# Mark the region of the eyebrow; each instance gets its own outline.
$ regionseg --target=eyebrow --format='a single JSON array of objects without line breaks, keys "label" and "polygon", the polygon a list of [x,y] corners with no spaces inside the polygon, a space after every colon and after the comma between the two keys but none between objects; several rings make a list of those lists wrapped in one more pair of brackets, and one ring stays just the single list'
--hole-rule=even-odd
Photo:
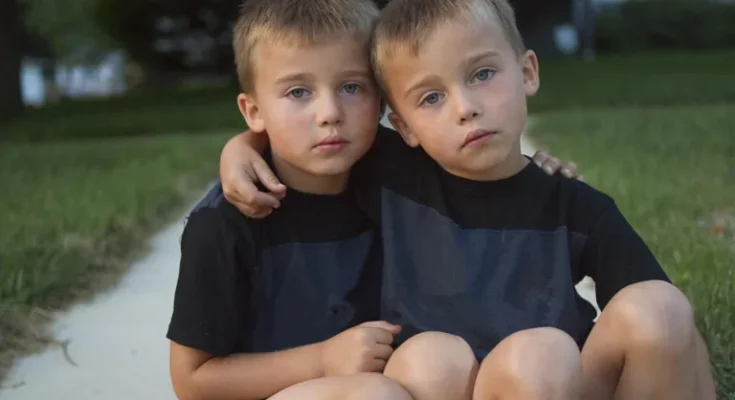
[{"label": "eyebrow", "polygon": [[433,82],[441,80],[438,76],[434,75],[430,75],[423,78],[411,86],[406,90],[404,95],[404,99],[407,99],[412,93],[425,87],[430,86]]},{"label": "eyebrow", "polygon": [[[430,85],[435,81],[441,80],[438,76],[434,75],[429,75],[420,80],[416,83],[412,85],[405,91],[404,98],[408,98],[411,94],[413,92]],[[499,57],[499,53],[493,50],[489,50],[469,57],[465,63],[467,65],[471,65],[476,63],[482,60],[497,57]]]},{"label": "eyebrow", "polygon": [[289,74],[279,77],[274,82],[278,84],[300,81],[304,81],[309,80],[314,76],[308,73],[295,73],[293,74]]}]

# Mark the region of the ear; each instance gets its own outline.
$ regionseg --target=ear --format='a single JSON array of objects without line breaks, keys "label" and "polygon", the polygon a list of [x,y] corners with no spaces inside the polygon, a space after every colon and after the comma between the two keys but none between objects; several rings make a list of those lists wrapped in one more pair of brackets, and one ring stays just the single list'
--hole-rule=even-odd
[{"label": "ear", "polygon": [[399,133],[403,139],[405,143],[411,147],[417,147],[419,144],[418,139],[413,134],[400,116],[394,112],[390,112],[388,116],[389,120],[393,126]]},{"label": "ear", "polygon": [[529,50],[522,55],[520,60],[523,76],[524,89],[526,96],[534,96],[538,91],[540,86],[539,67],[537,56],[533,51]]},{"label": "ear", "polygon": [[238,107],[250,130],[257,133],[262,133],[265,129],[265,124],[258,105],[254,96],[240,93],[237,98]]}]

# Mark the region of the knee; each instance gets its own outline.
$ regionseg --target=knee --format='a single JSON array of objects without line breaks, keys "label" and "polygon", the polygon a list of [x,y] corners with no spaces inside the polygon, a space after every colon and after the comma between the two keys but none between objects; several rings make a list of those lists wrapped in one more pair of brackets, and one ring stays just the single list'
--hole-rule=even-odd
[{"label": "knee", "polygon": [[[477,370],[477,361],[471,348],[465,340],[457,336],[440,332],[424,332],[409,339],[396,350],[390,359],[385,369],[386,375],[400,382],[410,389],[419,384],[428,391],[434,390],[446,393],[464,393],[471,390]],[[441,385],[441,388],[430,388],[431,384]]]},{"label": "knee", "polygon": [[413,399],[406,390],[397,382],[381,374],[373,373],[365,373],[354,376],[355,382],[343,398],[346,400],[366,400],[370,399],[409,400]]},{"label": "knee", "polygon": [[676,352],[685,351],[692,346],[695,330],[692,307],[685,295],[673,285],[662,281],[647,281],[628,286],[615,295],[604,311],[620,328],[630,345],[638,351],[655,351]]},{"label": "knee", "polygon": [[502,386],[516,393],[530,393],[542,395],[547,395],[551,393],[569,393],[577,390],[581,382],[582,367],[579,347],[572,337],[559,329],[546,327],[526,330],[518,332],[504,339],[490,354],[483,362],[478,373],[478,385],[493,386]]}]

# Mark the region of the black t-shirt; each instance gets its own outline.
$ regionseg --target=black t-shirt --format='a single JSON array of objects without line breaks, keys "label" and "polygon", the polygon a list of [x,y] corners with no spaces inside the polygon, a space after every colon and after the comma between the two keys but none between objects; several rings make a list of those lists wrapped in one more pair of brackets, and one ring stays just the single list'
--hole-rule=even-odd
[{"label": "black t-shirt", "polygon": [[384,255],[382,317],[405,328],[398,342],[418,332],[436,330],[456,334],[468,341],[480,359],[506,336],[523,329],[551,326],[567,331],[581,346],[592,327],[596,313],[593,307],[576,293],[575,286],[585,275],[595,279],[598,304],[602,309],[619,290],[632,283],[653,279],[668,280],[658,262],[618,209],[611,198],[580,181],[549,175],[532,163],[512,177],[497,181],[480,182],[461,178],[448,173],[422,150],[408,147],[393,130],[381,127],[376,144],[355,172],[356,192],[361,206],[381,227]]},{"label": "black t-shirt", "polygon": [[190,214],[182,236],[180,271],[174,299],[174,308],[167,336],[172,341],[218,356],[244,352],[262,352],[275,351],[324,340],[356,324],[378,318],[381,259],[380,244],[374,226],[357,207],[352,194],[348,192],[338,195],[309,195],[290,189],[280,208],[263,220],[248,219],[226,200],[218,183]]}]

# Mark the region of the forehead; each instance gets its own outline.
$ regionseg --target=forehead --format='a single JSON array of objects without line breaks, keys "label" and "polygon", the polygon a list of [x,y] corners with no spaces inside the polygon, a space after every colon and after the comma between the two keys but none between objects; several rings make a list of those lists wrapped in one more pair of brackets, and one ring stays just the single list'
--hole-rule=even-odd
[{"label": "forehead", "polygon": [[483,53],[496,52],[501,55],[510,55],[515,54],[500,24],[492,22],[470,22],[459,20],[445,22],[437,25],[415,52],[411,50],[409,46],[397,46],[392,52],[391,56],[383,64],[383,71],[386,77],[386,83],[390,92],[397,85],[411,79],[414,75],[431,74],[442,74],[463,64],[466,60]]},{"label": "forehead", "polygon": [[287,41],[270,41],[257,44],[252,53],[252,64],[256,77],[270,76],[276,74],[284,73],[284,70],[298,72],[308,72],[314,74],[332,74],[347,70],[360,71],[366,73],[371,73],[368,49],[364,41],[350,38],[343,39],[323,40],[316,43],[304,43],[297,40]]}]

